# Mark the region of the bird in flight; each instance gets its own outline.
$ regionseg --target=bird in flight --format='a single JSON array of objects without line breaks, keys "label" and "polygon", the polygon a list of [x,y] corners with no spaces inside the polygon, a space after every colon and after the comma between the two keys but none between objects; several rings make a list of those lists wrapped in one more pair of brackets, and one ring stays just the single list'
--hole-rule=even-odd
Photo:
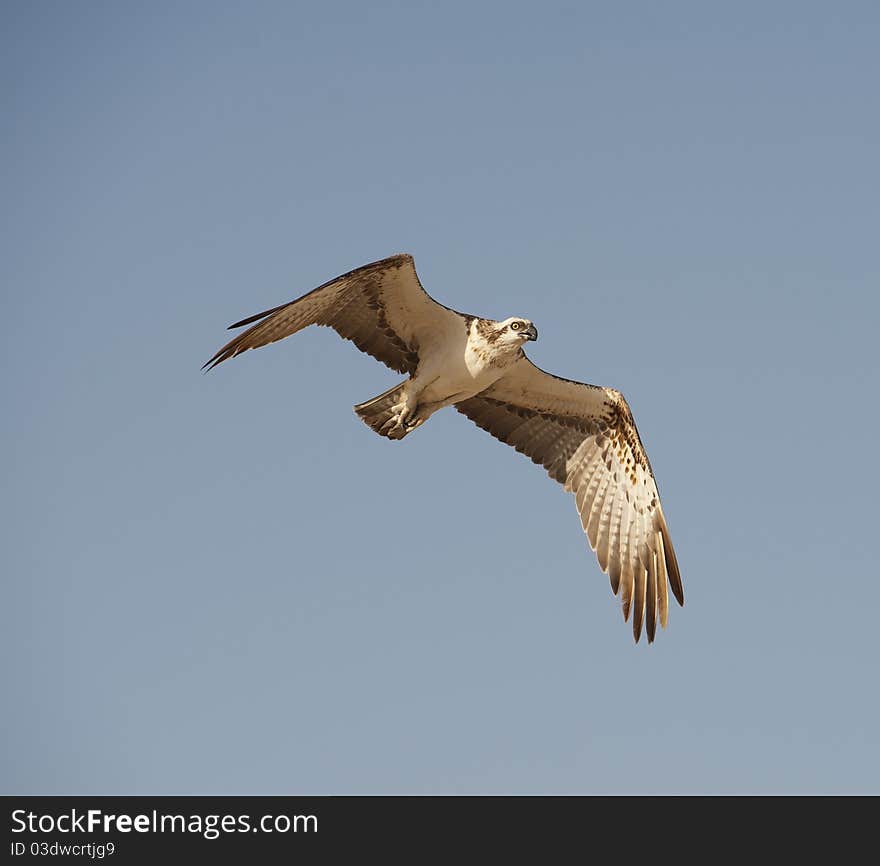
[{"label": "bird in flight", "polygon": [[411,255],[399,254],[361,267],[337,277],[296,300],[243,319],[229,328],[250,327],[218,350],[202,369],[210,368],[245,351],[276,342],[311,325],[327,326],[408,379],[353,409],[379,435],[398,441],[413,432],[438,410],[450,405],[496,438],[526,455],[574,495],[582,526],[615,595],[620,594],[625,622],[632,615],[633,634],[637,643],[644,627],[649,643],[654,640],[657,623],[667,626],[670,587],[680,606],[684,603],[682,581],[651,468],[628,405],[619,391],[557,377],[538,368],[527,357],[522,347],[539,336],[534,323],[518,316],[499,321],[459,313],[433,300],[422,288]]}]

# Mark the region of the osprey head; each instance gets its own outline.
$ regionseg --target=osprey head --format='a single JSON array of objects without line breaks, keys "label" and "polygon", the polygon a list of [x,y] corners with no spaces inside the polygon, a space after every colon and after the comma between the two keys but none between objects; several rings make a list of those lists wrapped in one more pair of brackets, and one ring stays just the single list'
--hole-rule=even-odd
[{"label": "osprey head", "polygon": [[496,324],[497,342],[521,346],[527,341],[537,340],[538,334],[537,330],[530,320],[517,317],[512,317]]}]

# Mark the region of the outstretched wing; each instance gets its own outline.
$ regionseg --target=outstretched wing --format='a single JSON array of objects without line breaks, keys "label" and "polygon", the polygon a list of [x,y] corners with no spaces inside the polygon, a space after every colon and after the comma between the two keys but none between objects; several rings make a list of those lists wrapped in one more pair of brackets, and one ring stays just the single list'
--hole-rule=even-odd
[{"label": "outstretched wing", "polygon": [[545,467],[550,475],[575,496],[582,524],[603,571],[608,572],[614,594],[621,593],[625,621],[632,611],[634,636],[638,642],[644,621],[649,643],[654,639],[657,620],[665,628],[668,611],[667,581],[680,605],[684,602],[681,578],[652,471],[626,401],[618,391],[554,377],[523,358],[501,379],[481,394],[457,404],[456,408],[482,428]]},{"label": "outstretched wing", "polygon": [[228,327],[236,328],[257,323],[222,347],[203,367],[208,369],[249,349],[261,347],[289,336],[310,325],[330,326],[345,339],[353,341],[358,348],[400,373],[414,374],[419,362],[419,350],[422,345],[453,327],[464,327],[465,317],[437,303],[421,287],[411,255],[400,254],[364,266],[331,280],[298,299],[239,321]]}]

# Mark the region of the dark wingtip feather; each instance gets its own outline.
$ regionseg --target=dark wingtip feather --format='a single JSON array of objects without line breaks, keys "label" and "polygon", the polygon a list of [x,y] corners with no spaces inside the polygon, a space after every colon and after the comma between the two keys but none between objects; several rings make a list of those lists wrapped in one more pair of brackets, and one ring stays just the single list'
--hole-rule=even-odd
[{"label": "dark wingtip feather", "polygon": [[646,628],[648,643],[653,643],[656,631],[657,588],[656,554],[652,558],[651,565],[648,570],[646,606]]},{"label": "dark wingtip feather", "polygon": [[201,370],[204,372],[208,372],[220,363],[232,355],[222,349],[221,349],[204,364],[202,365]]},{"label": "dark wingtip feather", "polygon": [[632,627],[636,643],[638,643],[640,638],[644,619],[645,607],[645,588],[646,574],[643,566],[639,565],[635,571],[634,579],[633,602],[633,618]]},{"label": "dark wingtip feather", "polygon": [[617,596],[619,591],[620,586],[621,568],[619,559],[615,558],[609,565],[608,573],[612,590],[614,595]]},{"label": "dark wingtip feather", "polygon": [[665,562],[668,579],[674,595],[680,606],[684,606],[684,594],[682,581],[676,556],[673,548],[665,518],[660,510],[658,513],[660,522],[660,527],[663,537],[663,543],[665,554]]},{"label": "dark wingtip feather", "polygon": [[277,307],[251,316],[227,326],[227,330],[233,330],[253,323],[268,316],[270,314],[277,311],[281,307]]},{"label": "dark wingtip feather", "polygon": [[[234,356],[240,352],[237,351],[230,351],[231,347],[238,345],[237,340],[241,338],[237,338],[225,345],[200,368],[204,372],[208,372],[222,362]],[[274,308],[270,309],[254,315],[228,326],[227,330],[239,328],[265,318],[290,304],[284,304]]]}]

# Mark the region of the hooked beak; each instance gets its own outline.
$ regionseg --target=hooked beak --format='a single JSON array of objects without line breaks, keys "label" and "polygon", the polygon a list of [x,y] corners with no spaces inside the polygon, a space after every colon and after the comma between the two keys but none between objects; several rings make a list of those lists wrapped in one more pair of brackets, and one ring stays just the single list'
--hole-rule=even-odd
[{"label": "hooked beak", "polygon": [[537,340],[538,336],[538,332],[534,325],[530,325],[528,329],[524,333],[526,334],[528,341],[533,341]]}]

